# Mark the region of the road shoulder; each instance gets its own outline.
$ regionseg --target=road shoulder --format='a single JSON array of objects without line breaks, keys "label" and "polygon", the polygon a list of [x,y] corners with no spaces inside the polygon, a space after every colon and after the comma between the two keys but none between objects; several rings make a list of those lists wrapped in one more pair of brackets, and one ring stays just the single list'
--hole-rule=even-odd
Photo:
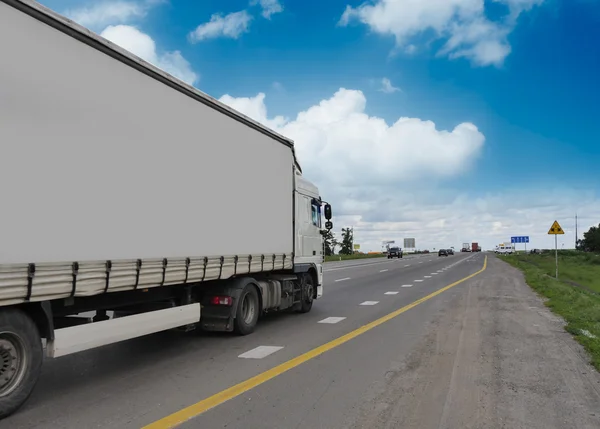
[{"label": "road shoulder", "polygon": [[388,370],[384,386],[370,392],[351,427],[358,428],[501,428],[600,428],[600,374],[588,363],[589,359],[582,348],[564,329],[564,322],[543,305],[543,300],[528,287],[521,272],[492,256],[486,271],[458,288],[449,303],[431,325],[428,333],[402,364]]}]

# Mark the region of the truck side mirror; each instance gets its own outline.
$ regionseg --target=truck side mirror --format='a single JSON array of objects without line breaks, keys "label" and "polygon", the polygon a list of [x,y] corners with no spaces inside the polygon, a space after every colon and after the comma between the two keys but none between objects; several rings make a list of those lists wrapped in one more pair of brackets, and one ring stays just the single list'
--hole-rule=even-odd
[{"label": "truck side mirror", "polygon": [[324,214],[326,219],[329,220],[332,218],[332,212],[331,205],[329,204],[325,204],[324,209]]}]

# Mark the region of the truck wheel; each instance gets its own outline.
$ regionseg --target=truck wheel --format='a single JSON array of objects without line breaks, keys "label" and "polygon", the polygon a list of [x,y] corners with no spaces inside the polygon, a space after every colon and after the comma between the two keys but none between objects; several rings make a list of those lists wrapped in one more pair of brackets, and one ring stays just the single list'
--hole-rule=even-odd
[{"label": "truck wheel", "polygon": [[314,290],[314,283],[312,275],[308,274],[304,274],[302,277],[301,296],[301,302],[297,312],[302,313],[308,313],[311,309],[313,304]]},{"label": "truck wheel", "polygon": [[43,357],[43,353],[40,335],[36,326],[29,316],[17,309],[0,310],[0,419],[7,417],[16,411],[28,398],[36,385],[41,368]]},{"label": "truck wheel", "polygon": [[252,284],[248,284],[242,291],[239,298],[237,308],[236,317],[234,321],[234,331],[239,335],[247,335],[253,332],[258,320],[260,307],[258,293],[256,289]]}]

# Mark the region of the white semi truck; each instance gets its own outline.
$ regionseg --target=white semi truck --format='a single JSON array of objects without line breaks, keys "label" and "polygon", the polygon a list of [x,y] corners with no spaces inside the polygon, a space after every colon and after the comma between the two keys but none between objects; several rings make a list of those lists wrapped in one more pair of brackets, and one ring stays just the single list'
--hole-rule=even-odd
[{"label": "white semi truck", "polygon": [[[45,351],[46,357],[58,357],[168,329],[234,331],[243,335],[253,332],[260,313],[278,310],[308,312],[323,292],[323,233],[331,227],[331,206],[321,199],[318,188],[304,178],[295,155],[293,142],[35,2],[27,0],[0,0],[0,273],[0,418],[10,415],[24,403],[36,385]],[[93,317],[80,316],[92,311]]]}]

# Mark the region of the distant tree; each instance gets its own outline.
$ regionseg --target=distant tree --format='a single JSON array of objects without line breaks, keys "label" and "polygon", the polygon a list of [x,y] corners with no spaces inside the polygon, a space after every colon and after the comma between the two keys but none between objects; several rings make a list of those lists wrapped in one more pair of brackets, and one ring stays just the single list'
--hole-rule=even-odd
[{"label": "distant tree", "polygon": [[341,248],[340,249],[339,254],[345,255],[349,255],[353,253],[353,232],[351,228],[342,228],[342,240],[339,244]]},{"label": "distant tree", "polygon": [[335,254],[335,248],[338,244],[334,234],[331,230],[328,230],[324,235],[324,241],[325,255],[328,256]]},{"label": "distant tree", "polygon": [[578,241],[577,249],[592,252],[600,252],[600,224],[597,226],[592,226],[588,231],[584,233],[584,238]]}]

